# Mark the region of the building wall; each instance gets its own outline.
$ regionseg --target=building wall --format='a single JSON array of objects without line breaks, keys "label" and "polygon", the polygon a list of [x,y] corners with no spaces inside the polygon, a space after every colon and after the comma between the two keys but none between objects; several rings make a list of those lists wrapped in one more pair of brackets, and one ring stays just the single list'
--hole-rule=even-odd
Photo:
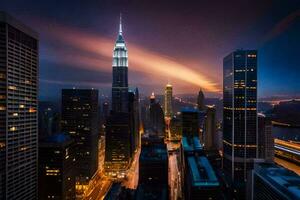
[{"label": "building wall", "polygon": [[223,130],[224,170],[229,177],[235,184],[240,185],[246,180],[248,170],[250,170],[253,165],[252,160],[257,157],[257,110],[256,112],[257,104],[257,52],[254,50],[237,50],[225,57],[223,63]]},{"label": "building wall", "polygon": [[83,182],[87,181],[94,175],[98,168],[98,143],[99,131],[98,108],[98,91],[90,89],[83,90],[77,89],[62,89],[62,131],[69,134],[75,141],[77,150],[76,152],[77,170],[77,175],[79,179]]},{"label": "building wall", "polygon": [[0,99],[0,131],[0,199],[37,199],[37,149],[38,127],[37,123],[38,87],[38,37],[36,33],[16,20],[4,13],[0,12]]}]

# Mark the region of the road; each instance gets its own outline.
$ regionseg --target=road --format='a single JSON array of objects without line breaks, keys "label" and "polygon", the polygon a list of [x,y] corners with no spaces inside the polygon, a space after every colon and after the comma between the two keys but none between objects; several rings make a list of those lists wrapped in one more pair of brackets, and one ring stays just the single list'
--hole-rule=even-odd
[{"label": "road", "polygon": [[130,189],[136,189],[138,185],[139,167],[139,159],[141,148],[138,148],[137,152],[135,153],[134,160],[132,161],[130,169],[127,172],[127,174],[124,181],[122,182],[122,186],[123,186]]},{"label": "road", "polygon": [[170,190],[170,198],[171,200],[175,200],[180,199],[181,195],[181,176],[179,166],[179,161],[180,153],[179,149],[180,145],[169,142],[168,145],[168,149],[172,151],[168,153],[169,165],[169,172],[168,179]]},{"label": "road", "polygon": [[104,177],[93,183],[93,185],[91,189],[89,189],[89,190],[85,196],[84,200],[99,200],[103,199],[110,188],[112,184],[112,181]]}]

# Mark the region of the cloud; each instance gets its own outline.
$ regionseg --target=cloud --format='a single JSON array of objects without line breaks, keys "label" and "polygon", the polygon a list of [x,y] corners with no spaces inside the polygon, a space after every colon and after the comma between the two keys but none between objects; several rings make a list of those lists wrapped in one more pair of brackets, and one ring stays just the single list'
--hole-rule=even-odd
[{"label": "cloud", "polygon": [[[114,39],[72,28],[60,25],[50,25],[47,23],[39,23],[43,30],[43,33],[52,44],[57,43],[60,45],[71,47],[71,48],[50,49],[46,50],[47,55],[45,55],[44,59],[66,64],[71,65],[75,67],[106,72],[110,72],[111,68],[112,52],[114,43]],[[130,70],[144,73],[147,77],[152,76],[152,80],[155,81],[157,76],[159,80],[165,80],[165,84],[168,79],[180,84],[180,82],[191,84],[193,87],[202,88],[209,92],[220,92],[220,88],[214,81],[210,80],[200,72],[188,67],[183,64],[178,62],[173,58],[148,50],[145,48],[135,44],[127,43],[129,56],[129,68]]]},{"label": "cloud", "polygon": [[267,33],[263,39],[263,43],[267,42],[272,39],[279,35],[288,29],[293,22],[298,18],[300,17],[300,9],[297,10],[291,13],[287,16],[281,20]]}]

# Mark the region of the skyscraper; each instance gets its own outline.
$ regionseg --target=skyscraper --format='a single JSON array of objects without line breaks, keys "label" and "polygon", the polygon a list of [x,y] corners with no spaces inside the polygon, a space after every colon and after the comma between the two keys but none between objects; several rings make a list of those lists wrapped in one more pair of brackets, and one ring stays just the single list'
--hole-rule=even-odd
[{"label": "skyscraper", "polygon": [[75,199],[75,159],[75,153],[74,142],[69,136],[62,133],[50,135],[39,140],[39,199],[55,199],[68,200]]},{"label": "skyscraper", "polygon": [[[258,137],[257,136],[257,51],[253,50],[236,50],[224,58],[223,63],[223,130],[224,170],[226,174],[231,180],[233,184],[233,189],[238,192],[237,195],[242,194],[244,183],[247,178],[247,172],[253,168],[253,159],[258,157],[257,141]],[[245,194],[242,195],[238,198],[243,198]]]},{"label": "skyscraper", "polygon": [[205,121],[205,125],[204,140],[204,146],[205,150],[215,150],[217,149],[216,132],[216,110],[214,106],[208,106],[207,109]]},{"label": "skyscraper", "polygon": [[199,139],[199,114],[198,110],[191,108],[185,108],[181,111],[182,127],[182,136],[189,138],[198,137]]},{"label": "skyscraper", "polygon": [[259,164],[255,164],[254,168],[249,174],[249,180],[247,183],[247,200],[256,200],[260,199],[269,200],[285,200],[300,199],[300,187],[299,189],[300,181],[300,176],[297,174],[287,169],[271,163],[261,163]]},{"label": "skyscraper", "polygon": [[123,178],[131,162],[134,153],[138,145],[137,145],[139,133],[138,134],[139,118],[139,97],[138,90],[129,92],[128,87],[128,57],[127,50],[122,33],[122,23],[120,17],[119,32],[115,45],[113,53],[113,73],[112,96],[112,111],[110,116],[108,117],[105,130],[105,167],[106,173],[112,177]]},{"label": "skyscraper", "polygon": [[172,92],[172,86],[171,84],[167,84],[165,88],[164,105],[164,110],[166,119],[167,118],[171,118],[173,113],[172,106],[173,97]]},{"label": "skyscraper", "polygon": [[131,119],[129,113],[120,112],[120,113],[110,115],[107,120],[105,131],[105,169],[108,176],[115,178],[124,178],[125,173],[128,168],[131,161],[132,152],[131,141],[132,143],[131,126]]},{"label": "skyscraper", "polygon": [[75,156],[76,160],[76,170],[77,180],[82,184],[87,184],[90,179],[94,175],[98,168],[98,142],[99,132],[98,109],[98,90],[90,89],[62,89],[62,131],[68,134],[75,140],[76,154]]},{"label": "skyscraper", "polygon": [[113,56],[113,62],[112,66],[113,70],[112,96],[112,111],[115,112],[128,112],[128,57],[127,48],[122,33],[122,23],[121,18],[120,16],[119,33],[114,47]]},{"label": "skyscraper", "polygon": [[271,118],[260,113],[258,115],[258,142],[259,154],[259,158],[263,158],[264,159],[268,162],[273,162],[274,156],[274,138],[272,135],[272,125]]},{"label": "skyscraper", "polygon": [[39,44],[38,34],[29,27],[3,12],[0,12],[0,81],[1,85],[0,92],[0,199],[37,199],[37,177],[38,119],[37,109],[38,103],[38,86]]},{"label": "skyscraper", "polygon": [[197,101],[197,108],[201,111],[205,110],[205,106],[204,101],[205,97],[203,92],[202,89],[200,89],[198,94]]},{"label": "skyscraper", "polygon": [[152,95],[150,97],[150,103],[149,112],[150,118],[149,116],[150,121],[150,125],[151,131],[160,137],[164,137],[165,135],[165,123],[163,110],[161,106],[158,101],[156,101],[154,93],[152,93]]},{"label": "skyscraper", "polygon": [[168,174],[168,154],[167,147],[163,139],[156,136],[152,136],[148,137],[142,137],[142,143],[141,154],[139,160],[139,176],[137,192],[136,199],[146,199],[144,200],[157,199],[165,200],[169,199]]}]

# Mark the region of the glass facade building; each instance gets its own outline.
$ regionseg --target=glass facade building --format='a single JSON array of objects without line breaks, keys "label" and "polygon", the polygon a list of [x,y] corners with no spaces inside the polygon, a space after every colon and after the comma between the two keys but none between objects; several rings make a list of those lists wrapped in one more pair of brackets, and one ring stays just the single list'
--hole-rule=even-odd
[{"label": "glass facade building", "polygon": [[37,171],[38,125],[38,116],[37,112],[38,102],[38,86],[39,42],[37,33],[10,16],[3,12],[0,12],[0,199],[20,199],[24,200],[29,199],[37,199]]},{"label": "glass facade building", "polygon": [[247,180],[247,173],[253,166],[253,159],[258,156],[257,141],[257,62],[257,50],[236,50],[224,58],[223,63],[223,132],[224,170],[231,181],[239,187]]},{"label": "glass facade building", "polygon": [[88,89],[62,89],[62,131],[70,135],[75,141],[76,152],[75,156],[76,160],[76,175],[79,182],[83,184],[87,183],[90,179],[94,175],[98,168],[98,148],[99,130],[98,109],[98,90]]}]

